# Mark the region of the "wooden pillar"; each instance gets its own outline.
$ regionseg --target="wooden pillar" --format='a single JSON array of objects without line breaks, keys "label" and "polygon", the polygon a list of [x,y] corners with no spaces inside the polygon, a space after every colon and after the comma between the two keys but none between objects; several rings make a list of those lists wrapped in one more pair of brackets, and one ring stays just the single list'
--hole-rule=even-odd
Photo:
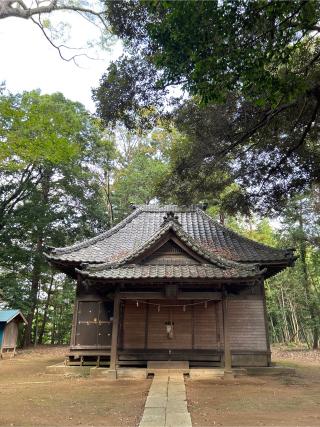
[{"label": "wooden pillar", "polygon": [[227,290],[224,290],[223,295],[222,307],[223,309],[223,319],[224,341],[224,368],[225,374],[233,376],[232,375],[232,360],[230,344],[229,326],[228,311],[228,295]]},{"label": "wooden pillar", "polygon": [[266,303],[266,297],[265,292],[264,281],[265,280],[261,279],[259,284],[263,300],[264,317],[265,325],[266,340],[267,348],[267,366],[271,366],[271,350],[270,343],[269,326],[267,310]]},{"label": "wooden pillar", "polygon": [[117,358],[118,336],[119,330],[120,308],[120,295],[118,287],[115,292],[114,299],[114,311],[113,315],[112,334],[111,344],[110,363],[110,369],[112,370],[116,370]]}]

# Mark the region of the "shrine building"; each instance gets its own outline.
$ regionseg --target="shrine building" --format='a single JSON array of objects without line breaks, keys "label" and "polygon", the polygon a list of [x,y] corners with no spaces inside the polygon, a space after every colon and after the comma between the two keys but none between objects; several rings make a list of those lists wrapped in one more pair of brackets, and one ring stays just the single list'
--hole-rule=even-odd
[{"label": "shrine building", "polygon": [[197,206],[189,207],[144,205],[137,206],[129,216],[109,230],[95,237],[68,247],[52,249],[46,256],[52,265],[74,279],[77,284],[70,348],[67,358],[68,364],[94,364],[108,367],[116,371],[118,367],[135,366],[146,367],[151,361],[183,361],[194,367],[198,366],[223,367],[226,371],[234,367],[269,366],[271,359],[267,320],[264,281],[294,263],[295,257],[292,250],[276,249],[243,237],[218,223]]}]

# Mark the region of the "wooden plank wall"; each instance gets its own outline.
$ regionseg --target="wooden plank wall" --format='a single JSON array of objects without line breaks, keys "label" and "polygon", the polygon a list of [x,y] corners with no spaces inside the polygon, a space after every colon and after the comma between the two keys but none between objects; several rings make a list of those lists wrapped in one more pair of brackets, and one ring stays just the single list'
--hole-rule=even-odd
[{"label": "wooden plank wall", "polygon": [[238,299],[230,299],[228,303],[229,329],[231,349],[234,350],[243,350],[266,351],[267,347],[265,323],[263,300],[261,299],[242,300]]},{"label": "wooden plank wall", "polygon": [[122,330],[123,332],[123,348],[128,349],[141,349],[145,347],[145,329],[146,315],[147,305],[139,303],[139,307],[136,306],[136,302],[129,301],[125,301],[125,305],[124,309]]},{"label": "wooden plank wall", "polygon": [[[203,303],[193,306],[187,305],[193,301],[180,301],[170,300],[162,301],[153,300],[147,305],[140,302],[138,308],[135,301],[125,301],[123,320],[123,336],[122,341],[123,345],[123,349],[141,349],[145,348],[150,349],[218,349],[220,346],[220,340],[222,336],[221,302],[208,302],[206,309]],[[173,339],[168,338],[165,324],[169,321],[174,322],[173,329]],[[185,302],[186,308],[184,312],[183,307],[164,307],[164,304],[172,305],[176,304],[183,305]],[[158,303],[160,306],[160,311],[158,311]]]},{"label": "wooden plank wall", "polygon": [[217,302],[207,302],[207,308],[205,308],[203,304],[196,305],[193,307],[194,313],[194,349],[214,349],[219,348],[220,344],[221,331],[220,328],[221,323],[219,319],[219,308],[221,304]]}]

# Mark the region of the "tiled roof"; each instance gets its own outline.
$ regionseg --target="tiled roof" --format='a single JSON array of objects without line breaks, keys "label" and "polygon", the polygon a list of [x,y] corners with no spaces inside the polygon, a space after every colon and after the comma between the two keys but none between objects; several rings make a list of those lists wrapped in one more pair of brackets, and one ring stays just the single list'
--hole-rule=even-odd
[{"label": "tiled roof", "polygon": [[198,207],[180,207],[173,205],[160,206],[156,205],[138,206],[135,211],[124,220],[111,229],[95,237],[68,247],[53,249],[48,258],[54,262],[91,263],[115,263],[129,256],[137,250],[161,229],[165,213],[173,211],[177,217],[183,231],[200,246],[202,250],[213,255],[218,255],[223,258],[240,262],[266,264],[276,262],[290,263],[294,259],[292,251],[272,248],[239,235],[216,222]]},{"label": "tiled roof", "polygon": [[250,264],[248,265],[225,259],[217,254],[210,252],[184,231],[180,225],[173,221],[169,221],[160,227],[147,241],[142,243],[142,245],[127,256],[124,257],[115,262],[111,262],[96,264],[89,264],[88,267],[91,270],[102,270],[119,267],[128,264],[133,264],[139,258],[147,253],[148,249],[151,249],[153,245],[159,242],[162,237],[170,233],[178,237],[180,241],[184,243],[194,253],[201,257],[204,261],[208,261],[214,267],[222,269],[236,269],[252,271],[253,270],[257,270],[258,266],[255,264]]},{"label": "tiled roof", "polygon": [[187,279],[191,278],[204,279],[239,279],[254,278],[262,273],[255,270],[231,268],[223,269],[209,264],[187,265],[148,265],[128,264],[130,265],[121,266],[116,268],[96,269],[91,268],[86,271],[81,271],[82,275],[97,279],[106,279],[110,280],[125,279],[174,279]]}]

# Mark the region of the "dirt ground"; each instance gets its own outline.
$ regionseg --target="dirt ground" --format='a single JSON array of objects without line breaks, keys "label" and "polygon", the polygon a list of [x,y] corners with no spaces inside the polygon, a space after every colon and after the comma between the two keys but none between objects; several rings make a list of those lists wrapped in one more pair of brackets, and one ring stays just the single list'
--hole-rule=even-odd
[{"label": "dirt ground", "polygon": [[102,379],[64,377],[59,375],[49,375],[45,373],[45,366],[62,361],[66,348],[41,348],[34,351],[21,352],[13,359],[0,360],[0,426],[7,426],[138,426],[141,417],[151,381],[145,380],[125,381],[121,380],[109,382]]},{"label": "dirt ground", "polygon": [[296,367],[296,374],[292,376],[254,377],[240,377],[231,382],[227,383],[223,380],[209,381],[195,381],[187,380],[186,385],[189,411],[192,418],[193,426],[320,426],[320,352],[300,350],[291,350],[273,349],[273,361],[280,365]]},{"label": "dirt ground", "polygon": [[[0,360],[0,426],[138,426],[151,380],[137,380],[133,381],[123,380],[108,382],[103,379],[81,378],[74,378],[45,374],[45,366],[62,361],[66,349],[59,347],[42,347],[35,350],[28,350],[21,352],[13,359]],[[302,350],[289,350],[278,348],[273,351],[273,360],[280,364],[296,367],[296,376],[264,377],[240,377],[233,381],[227,382],[223,380],[207,381],[186,380],[188,406],[194,426],[320,426],[320,352],[313,352]]]}]

